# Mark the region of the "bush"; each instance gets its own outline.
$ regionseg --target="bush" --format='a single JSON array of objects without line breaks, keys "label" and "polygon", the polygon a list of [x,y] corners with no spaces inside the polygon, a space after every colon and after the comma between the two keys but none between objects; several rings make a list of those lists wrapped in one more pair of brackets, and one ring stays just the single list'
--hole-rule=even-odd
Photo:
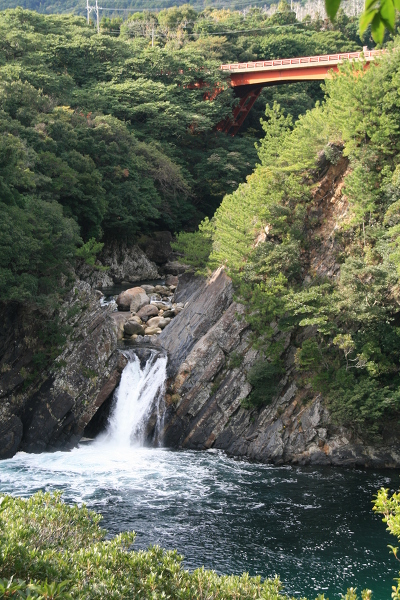
[{"label": "bush", "polygon": [[248,381],[253,387],[250,395],[242,401],[242,406],[245,408],[249,408],[263,406],[270,404],[277,392],[279,387],[279,383],[284,372],[283,367],[279,364],[265,360],[258,360],[250,370],[247,377]]},{"label": "bush", "polygon": [[0,597],[55,599],[115,600],[126,599],[139,600],[162,599],[190,600],[204,598],[211,600],[250,600],[255,598],[266,600],[283,600],[288,597],[279,593],[282,587],[278,577],[261,581],[261,577],[250,577],[247,573],[240,576],[219,576],[215,572],[199,569],[191,573],[182,568],[182,557],[175,551],[167,551],[155,546],[146,551],[132,552],[134,533],[123,533],[110,540],[105,539],[105,531],[98,527],[101,517],[84,507],[68,506],[62,502],[60,495],[39,492],[27,500],[6,496],[0,506]]},{"label": "bush", "polygon": [[200,225],[197,231],[192,233],[186,232],[180,232],[176,237],[176,241],[171,244],[172,248],[176,251],[182,254],[185,263],[196,268],[198,273],[204,273],[210,254],[212,247],[212,241],[213,225],[207,217]]}]

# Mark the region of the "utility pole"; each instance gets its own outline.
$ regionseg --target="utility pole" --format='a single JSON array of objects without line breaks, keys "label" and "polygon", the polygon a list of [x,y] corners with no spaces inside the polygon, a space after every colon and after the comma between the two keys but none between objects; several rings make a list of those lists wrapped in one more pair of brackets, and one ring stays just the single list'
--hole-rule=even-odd
[{"label": "utility pole", "polygon": [[99,11],[98,0],[96,0],[95,10],[96,10],[97,29],[97,31],[98,35],[100,32],[99,15]]},{"label": "utility pole", "polygon": [[[153,24],[152,31],[152,47],[154,47],[154,26]],[[96,1],[97,3],[97,0]]]},{"label": "utility pole", "polygon": [[87,7],[87,21],[88,25],[90,21],[90,13],[92,9],[92,8],[89,4],[89,0],[87,0],[86,9]]}]

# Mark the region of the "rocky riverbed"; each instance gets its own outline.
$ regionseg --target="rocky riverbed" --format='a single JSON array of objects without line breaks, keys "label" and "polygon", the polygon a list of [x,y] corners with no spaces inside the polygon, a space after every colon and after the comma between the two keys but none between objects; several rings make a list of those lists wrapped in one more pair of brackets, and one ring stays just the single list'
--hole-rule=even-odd
[{"label": "rocky riverbed", "polygon": [[118,295],[115,300],[118,311],[113,313],[112,317],[116,326],[118,339],[136,340],[137,343],[148,342],[151,337],[159,335],[167,326],[184,308],[184,302],[174,302],[174,296],[178,283],[178,276],[168,275],[164,285],[150,285],[144,284],[139,287],[129,288]]}]

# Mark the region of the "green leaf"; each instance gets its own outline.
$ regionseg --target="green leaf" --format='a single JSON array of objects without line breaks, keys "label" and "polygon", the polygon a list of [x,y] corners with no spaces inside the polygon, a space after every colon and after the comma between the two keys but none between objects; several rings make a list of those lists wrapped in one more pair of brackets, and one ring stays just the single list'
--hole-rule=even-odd
[{"label": "green leaf", "polygon": [[381,0],[381,6],[380,11],[381,19],[385,25],[390,31],[394,32],[395,20],[395,8],[392,0]]},{"label": "green leaf", "polygon": [[400,0],[394,0],[394,3],[393,1],[395,9],[398,9],[396,10],[400,11]]},{"label": "green leaf", "polygon": [[339,8],[341,1],[342,0],[325,0],[326,11],[328,15],[331,20],[334,20],[335,17]]},{"label": "green leaf", "polygon": [[362,36],[375,17],[378,13],[378,9],[373,9],[371,10],[365,10],[362,14],[360,18],[360,35]]},{"label": "green leaf", "polygon": [[381,18],[381,16],[379,12],[374,16],[374,17],[371,24],[371,30],[372,36],[375,42],[378,43],[382,43],[384,38],[385,29],[385,25]]}]

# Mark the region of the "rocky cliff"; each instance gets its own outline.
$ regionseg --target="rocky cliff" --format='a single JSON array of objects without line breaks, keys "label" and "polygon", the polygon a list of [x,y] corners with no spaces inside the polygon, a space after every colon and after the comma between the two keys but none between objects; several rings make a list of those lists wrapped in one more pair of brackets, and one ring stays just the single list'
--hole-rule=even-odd
[{"label": "rocky cliff", "polygon": [[[0,458],[10,457],[19,449],[31,452],[70,447],[77,442],[99,406],[109,397],[118,383],[125,361],[124,357],[117,351],[117,333],[109,309],[100,306],[99,298],[101,294],[93,290],[88,283],[77,281],[66,297],[59,311],[42,310],[28,306],[10,305],[1,307],[0,355]],[[51,351],[55,355],[52,361]]]},{"label": "rocky cliff", "polygon": [[289,334],[282,337],[284,345],[285,374],[279,387],[281,391],[270,405],[260,409],[247,409],[241,405],[252,389],[247,380],[247,373],[257,358],[257,352],[251,345],[249,328],[244,317],[244,307],[233,300],[232,282],[223,270],[218,270],[208,282],[186,276],[181,280],[177,294],[186,300],[185,310],[164,330],[159,339],[169,356],[166,423],[164,433],[165,445],[202,450],[212,448],[222,449],[233,455],[278,464],[289,463],[302,465],[311,464],[353,466],[395,467],[400,465],[400,448],[397,440],[388,434],[379,444],[369,445],[349,431],[333,423],[320,394],[310,398],[305,391],[298,388],[294,371],[295,346]]},{"label": "rocky cliff", "polygon": [[[208,280],[186,273],[180,276],[174,299],[175,305],[183,308],[151,343],[161,345],[169,356],[164,441],[167,446],[200,449],[219,448],[234,455],[277,464],[281,463],[389,467],[400,466],[400,446],[396,434],[389,427],[380,441],[372,444],[333,422],[322,397],[299,385],[294,366],[295,351],[308,332],[285,334],[276,331],[275,339],[281,342],[285,372],[272,403],[261,408],[246,408],[246,399],[252,390],[247,375],[259,356],[252,343],[254,337],[244,316],[245,307],[235,301],[232,283],[223,269],[219,269]],[[112,313],[112,307],[102,307],[90,273],[83,273],[90,283],[77,280],[58,310],[11,304],[0,306],[0,458],[10,457],[20,449],[32,452],[71,447],[79,441],[88,424],[97,427],[96,421],[104,421],[103,409],[118,383],[126,360],[116,346],[130,312]],[[341,268],[334,258],[341,250],[333,233],[341,220],[346,218],[347,204],[341,190],[348,163],[343,158],[335,165],[328,166],[313,192],[314,198],[309,207],[309,237],[318,239],[301,258],[305,282],[311,271],[332,278],[338,277]],[[110,260],[111,283],[152,276],[158,269],[138,247],[127,255],[113,248],[104,250],[103,261]],[[263,243],[269,234],[267,226],[254,243]],[[137,345],[149,343],[150,337],[135,336]],[[164,261],[171,255],[163,250],[158,260]],[[155,248],[151,246],[150,256],[156,257]]]},{"label": "rocky cliff", "polygon": [[[185,311],[160,335],[160,341],[169,354],[169,378],[167,394],[168,409],[165,430],[165,441],[167,445],[199,449],[218,448],[235,455],[278,464],[283,463],[389,467],[400,466],[400,447],[398,434],[391,428],[387,428],[381,439],[372,443],[333,423],[322,397],[299,385],[294,362],[296,349],[311,331],[290,334],[276,333],[275,339],[281,342],[285,373],[277,387],[279,391],[270,405],[255,409],[245,408],[245,400],[252,390],[246,376],[258,358],[244,314],[244,307],[233,300],[232,281],[219,269],[208,282],[186,276],[182,277],[176,294],[186,301]],[[336,278],[341,270],[336,258],[341,250],[340,243],[334,233],[347,215],[347,202],[342,190],[348,164],[344,157],[334,165],[322,165],[320,178],[313,190],[313,200],[308,207],[308,224],[309,250],[301,256],[303,278],[306,282],[312,272],[327,278]],[[263,243],[269,235],[268,227],[257,237],[256,244]]]}]

